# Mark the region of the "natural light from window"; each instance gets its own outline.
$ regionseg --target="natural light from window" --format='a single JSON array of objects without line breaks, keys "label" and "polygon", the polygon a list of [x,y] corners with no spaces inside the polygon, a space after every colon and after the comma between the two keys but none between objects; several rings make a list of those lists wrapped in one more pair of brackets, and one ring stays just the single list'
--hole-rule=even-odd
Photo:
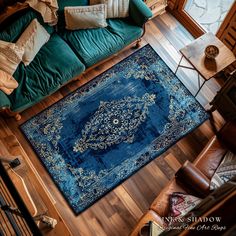
[{"label": "natural light from window", "polygon": [[235,0],[187,0],[184,9],[206,32],[211,32],[215,34],[219,28],[225,17]]}]

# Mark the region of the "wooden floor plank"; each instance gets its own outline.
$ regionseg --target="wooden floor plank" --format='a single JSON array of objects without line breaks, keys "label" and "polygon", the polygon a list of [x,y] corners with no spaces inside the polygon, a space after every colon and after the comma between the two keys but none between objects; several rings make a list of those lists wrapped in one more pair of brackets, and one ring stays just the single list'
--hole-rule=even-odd
[{"label": "wooden floor plank", "polygon": [[137,219],[137,220],[142,216],[142,212],[135,202],[130,196],[123,186],[120,186],[114,190],[114,193],[119,197],[121,201],[128,210],[129,208],[129,211],[133,217]]},{"label": "wooden floor plank", "polygon": [[123,185],[125,189],[138,205],[142,212],[143,212],[147,209],[148,209],[150,203],[147,200],[147,199],[142,190],[142,188],[139,188],[134,181],[133,178],[128,179],[130,180],[125,181]]},{"label": "wooden floor plank", "polygon": [[181,164],[175,157],[173,154],[168,154],[165,158],[165,160],[174,171],[177,172],[182,165]]},{"label": "wooden floor plank", "polygon": [[162,34],[166,35],[166,37],[168,37],[169,42],[173,45],[175,45],[175,48],[179,50],[180,49],[184,47],[186,43],[182,40],[185,40],[177,33],[180,31],[169,30],[168,25],[164,22],[158,17],[157,17],[153,19],[153,20],[158,29],[162,32]]}]

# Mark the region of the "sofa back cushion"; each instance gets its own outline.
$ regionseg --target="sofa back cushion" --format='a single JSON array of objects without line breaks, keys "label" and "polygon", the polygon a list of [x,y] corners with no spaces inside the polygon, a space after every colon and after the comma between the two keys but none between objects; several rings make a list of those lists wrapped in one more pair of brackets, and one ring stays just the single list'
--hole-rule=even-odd
[{"label": "sofa back cushion", "polygon": [[70,6],[85,6],[89,5],[89,0],[57,0],[59,9],[58,12],[60,14],[64,12],[64,8]]},{"label": "sofa back cushion", "polygon": [[129,0],[90,0],[90,4],[92,5],[96,4],[100,4],[102,3],[107,5],[107,18],[124,18],[129,16]]},{"label": "sofa back cushion", "polygon": [[[17,40],[23,32],[31,22],[32,20],[36,18],[42,26],[46,29],[49,34],[51,34],[54,32],[54,28],[44,23],[42,18],[40,14],[35,11],[31,9],[26,10],[28,11],[23,11],[23,13],[21,13],[21,16],[16,18],[13,14],[12,16],[8,19],[10,23],[5,27],[2,29],[1,25],[0,28],[0,40],[2,40],[10,42],[16,42]],[[14,20],[11,20],[10,18],[14,18]]]},{"label": "sofa back cushion", "polygon": [[106,27],[107,26],[106,19],[106,5],[104,4],[99,4],[97,5],[88,6],[70,7],[65,7],[64,13],[65,12],[66,29],[70,30],[74,30],[81,29]]},{"label": "sofa back cushion", "polygon": [[84,6],[90,5],[89,4],[89,0],[57,0],[59,9],[58,10],[58,21],[57,26],[59,30],[64,30],[65,28],[66,22],[65,24],[64,8],[67,7]]}]

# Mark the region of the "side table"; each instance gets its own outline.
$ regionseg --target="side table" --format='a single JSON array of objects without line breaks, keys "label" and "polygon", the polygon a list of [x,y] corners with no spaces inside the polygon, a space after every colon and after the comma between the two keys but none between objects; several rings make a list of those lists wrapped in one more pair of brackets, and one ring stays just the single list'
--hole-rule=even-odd
[{"label": "side table", "polygon": [[[197,71],[198,75],[198,89],[194,97],[196,97],[206,82],[223,70],[232,63],[236,60],[235,56],[232,51],[229,50],[214,34],[210,33],[206,33],[192,42],[188,45],[181,49],[180,48],[181,57],[180,61],[176,69],[175,75],[180,67]],[[214,59],[210,59],[206,58],[204,52],[207,45],[214,45],[218,47],[219,51],[219,55]],[[181,64],[184,57],[192,67],[186,66]],[[201,84],[200,76],[205,81]]]}]

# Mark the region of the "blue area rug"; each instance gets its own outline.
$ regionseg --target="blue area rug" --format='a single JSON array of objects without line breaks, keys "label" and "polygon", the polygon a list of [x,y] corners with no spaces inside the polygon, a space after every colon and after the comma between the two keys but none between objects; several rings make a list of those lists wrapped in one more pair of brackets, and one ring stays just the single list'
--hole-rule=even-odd
[{"label": "blue area rug", "polygon": [[209,118],[206,112],[156,53],[149,44],[141,49],[100,75],[84,86],[45,110],[23,124],[21,128],[55,182],[76,214],[78,214],[149,162],[155,158],[180,139]]}]

